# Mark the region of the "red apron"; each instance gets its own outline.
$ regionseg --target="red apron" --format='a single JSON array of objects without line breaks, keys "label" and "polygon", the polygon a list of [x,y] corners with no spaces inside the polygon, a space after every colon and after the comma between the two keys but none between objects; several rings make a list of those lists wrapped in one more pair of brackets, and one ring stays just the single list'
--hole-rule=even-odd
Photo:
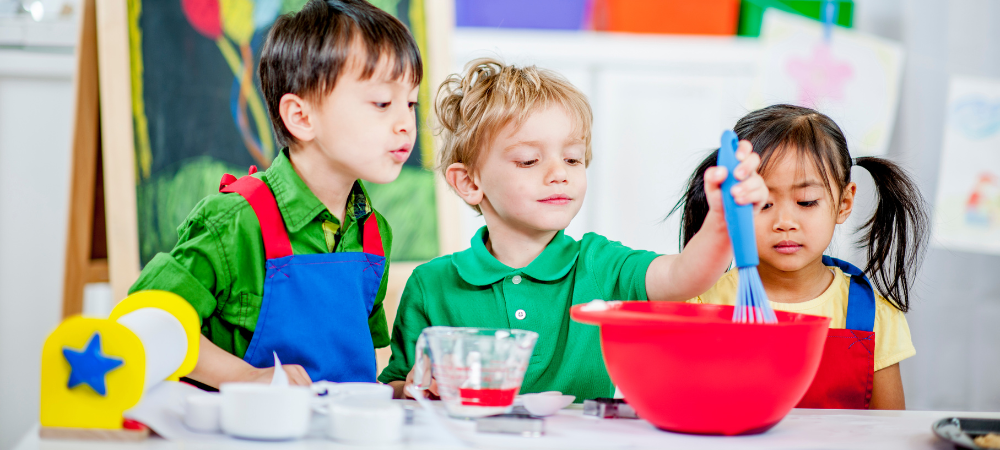
[{"label": "red apron", "polygon": [[872,393],[873,381],[875,340],[873,331],[875,316],[875,295],[870,283],[861,270],[849,263],[823,255],[823,265],[837,267],[850,276],[848,304],[845,329],[830,329],[818,371],[809,389],[797,406],[799,408],[849,409],[869,409]]}]

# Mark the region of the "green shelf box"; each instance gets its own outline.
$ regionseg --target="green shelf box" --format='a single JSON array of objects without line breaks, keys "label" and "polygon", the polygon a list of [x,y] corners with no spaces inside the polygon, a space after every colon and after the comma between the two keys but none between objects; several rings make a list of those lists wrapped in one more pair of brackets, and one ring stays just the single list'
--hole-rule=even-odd
[{"label": "green shelf box", "polygon": [[[764,12],[768,8],[774,8],[818,20],[822,20],[822,11],[825,0],[741,0],[740,13],[737,35],[749,37],[758,37],[760,33]],[[847,0],[834,0],[837,5],[834,23],[840,26],[851,28],[853,23],[853,1]]]}]

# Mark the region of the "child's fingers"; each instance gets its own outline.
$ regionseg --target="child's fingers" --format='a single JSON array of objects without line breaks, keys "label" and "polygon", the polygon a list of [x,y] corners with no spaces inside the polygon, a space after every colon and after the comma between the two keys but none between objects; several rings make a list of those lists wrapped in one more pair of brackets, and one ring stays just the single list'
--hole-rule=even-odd
[{"label": "child's fingers", "polygon": [[723,181],[724,182],[728,175],[728,171],[726,167],[716,166],[706,170],[704,176],[706,191],[710,188],[718,190]]},{"label": "child's fingers", "polygon": [[753,149],[752,145],[749,141],[745,140],[739,141],[736,153],[736,157],[738,161],[742,161],[749,155],[753,154]]},{"label": "child's fingers", "polygon": [[404,384],[403,394],[403,398],[406,399],[411,399],[415,398],[411,395],[409,388],[413,384],[408,381]]},{"label": "child's fingers", "polygon": [[767,187],[762,179],[758,174],[733,186],[731,193],[736,203],[742,205],[760,203],[766,201],[768,193]]},{"label": "child's fingers", "polygon": [[707,201],[711,210],[715,210],[721,207],[722,198],[721,197],[721,185],[728,175],[728,171],[725,167],[717,166],[708,168],[704,175],[704,188]]},{"label": "child's fingers", "polygon": [[748,155],[745,155],[735,169],[734,174],[737,180],[745,180],[755,173],[759,165],[760,161],[759,155],[751,151]]},{"label": "child's fingers", "polygon": [[282,367],[288,375],[288,378],[291,385],[302,386],[310,386],[312,383],[311,378],[301,365],[283,365]]}]

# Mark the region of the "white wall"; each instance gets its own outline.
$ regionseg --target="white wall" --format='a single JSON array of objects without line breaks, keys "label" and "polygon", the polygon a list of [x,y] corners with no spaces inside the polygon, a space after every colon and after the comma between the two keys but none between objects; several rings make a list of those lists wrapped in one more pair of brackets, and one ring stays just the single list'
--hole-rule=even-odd
[{"label": "white wall", "polygon": [[[918,355],[901,363],[908,405],[911,409],[1000,410],[1000,276],[1000,257],[931,248],[919,274],[915,300],[908,318]],[[1000,78],[1000,2],[993,0],[955,0],[948,2],[925,0],[872,0],[858,4],[858,25],[860,29],[901,41],[907,53],[900,110],[890,152],[914,172],[926,197],[933,201],[936,188],[944,126],[948,80],[953,74]]]},{"label": "white wall", "polygon": [[40,355],[43,340],[60,320],[65,251],[70,145],[73,99],[72,79],[76,61],[69,50],[58,53],[37,53],[19,50],[0,50],[0,449],[11,447],[38,418]]}]

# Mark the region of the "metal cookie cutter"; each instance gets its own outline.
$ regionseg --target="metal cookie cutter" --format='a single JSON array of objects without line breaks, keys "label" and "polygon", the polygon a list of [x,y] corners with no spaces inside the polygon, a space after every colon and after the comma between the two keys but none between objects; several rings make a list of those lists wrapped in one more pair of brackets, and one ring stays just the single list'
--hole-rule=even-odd
[{"label": "metal cookie cutter", "polygon": [[584,400],[584,415],[588,415],[606,419],[637,419],[639,418],[634,409],[623,399],[601,398]]}]

